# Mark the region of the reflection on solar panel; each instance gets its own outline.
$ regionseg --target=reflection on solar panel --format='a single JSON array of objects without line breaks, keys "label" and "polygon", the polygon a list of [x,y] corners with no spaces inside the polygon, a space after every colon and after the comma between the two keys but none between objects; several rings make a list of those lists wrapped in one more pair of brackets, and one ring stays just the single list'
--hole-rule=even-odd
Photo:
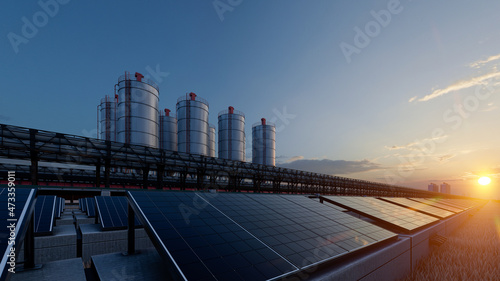
[{"label": "reflection on solar panel", "polygon": [[438,221],[436,218],[399,206],[371,197],[360,197],[338,196],[323,196],[325,201],[342,206],[370,218],[390,224],[395,227],[407,232],[412,231],[429,224]]},{"label": "reflection on solar panel", "polygon": [[386,197],[388,198],[380,198],[380,199],[393,203],[419,211],[439,218],[445,218],[455,214],[454,213],[446,210],[441,209],[428,205],[418,202],[410,200],[406,198],[392,198]]},{"label": "reflection on solar panel", "polygon": [[[104,230],[127,229],[128,223],[127,217],[128,207],[128,201],[126,197],[118,196],[96,196],[95,198],[99,217],[102,228]],[[135,219],[135,226],[137,227],[142,226],[138,220],[136,214]]]},{"label": "reflection on solar panel", "polygon": [[44,235],[51,235],[54,221],[55,217],[56,200],[56,196],[38,196],[35,206],[34,217],[34,231],[35,235],[39,236]]},{"label": "reflection on solar panel", "polygon": [[186,280],[262,280],[275,279],[325,261],[340,257],[345,254],[381,241],[397,237],[397,235],[302,196],[240,194],[163,192],[132,191],[127,194],[133,207],[153,235],[152,239],[160,245],[159,252],[177,268],[180,276]]},{"label": "reflection on solar panel", "polygon": [[438,202],[425,198],[409,198],[409,199],[429,205],[446,210],[456,213],[458,213],[462,211],[463,210],[455,207],[452,207],[448,205],[442,204]]},{"label": "reflection on solar panel", "polygon": [[90,217],[95,217],[95,199],[93,198],[86,198],[86,208],[87,216]]},{"label": "reflection on solar panel", "polygon": [[[32,211],[35,199],[36,189],[18,188],[9,191],[9,188],[0,188],[0,209],[0,248],[1,258],[0,267],[1,273],[0,280],[4,280],[7,278],[8,268],[7,263],[9,260],[10,249],[13,245],[9,245],[9,238],[11,234],[11,229],[7,228],[13,224],[16,226],[13,230],[15,241],[15,245],[20,245],[22,239],[24,239],[24,234],[31,215],[30,211]],[[12,207],[9,203],[15,204],[15,208]],[[15,198],[15,201],[8,199],[10,198]],[[14,194],[9,194],[9,192]]]}]

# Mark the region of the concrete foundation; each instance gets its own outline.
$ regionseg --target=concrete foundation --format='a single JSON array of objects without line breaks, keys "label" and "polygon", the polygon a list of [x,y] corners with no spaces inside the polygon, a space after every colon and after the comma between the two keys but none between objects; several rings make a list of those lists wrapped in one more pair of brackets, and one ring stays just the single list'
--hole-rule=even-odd
[{"label": "concrete foundation", "polygon": [[[35,244],[35,264],[44,264],[48,262],[69,259],[77,258],[77,234],[74,226],[72,225],[53,226],[53,235],[49,236],[35,237],[34,246]],[[20,250],[19,260],[24,260],[24,245]]]},{"label": "concrete foundation", "polygon": [[138,280],[151,281],[164,280],[168,274],[165,269],[164,262],[154,248],[146,250],[143,250],[138,254],[127,256],[120,253],[107,254],[94,256],[91,257],[92,267],[98,275],[100,280]]},{"label": "concrete foundation", "polygon": [[11,281],[47,281],[60,280],[83,281],[87,280],[84,272],[83,261],[79,258],[73,258],[60,261],[55,261],[44,264],[41,268],[37,269],[22,271],[11,275]]}]

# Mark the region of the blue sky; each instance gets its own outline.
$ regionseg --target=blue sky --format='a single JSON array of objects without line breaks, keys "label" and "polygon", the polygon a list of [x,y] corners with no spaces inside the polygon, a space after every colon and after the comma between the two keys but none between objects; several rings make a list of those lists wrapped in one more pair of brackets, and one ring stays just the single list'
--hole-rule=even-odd
[{"label": "blue sky", "polygon": [[[217,113],[231,105],[246,114],[247,134],[247,158],[251,157],[251,125],[264,117],[277,124],[277,161],[279,165],[351,177],[423,188],[430,182],[449,182],[455,193],[482,196],[499,191],[498,178],[500,171],[499,88],[497,66],[500,62],[499,3],[495,1],[304,1],[267,1],[231,0],[209,1],[42,1],[48,5],[47,11],[36,1],[7,1],[1,11],[0,70],[1,123],[89,136],[95,135],[97,105],[103,96],[112,94],[117,78],[126,70],[150,76],[160,86],[160,107],[174,109],[177,97],[192,91],[210,102],[210,123],[217,124]],[[479,187],[475,182],[481,174],[496,178],[488,189]],[[340,46],[348,46],[355,51],[347,55]],[[23,18],[35,27],[36,31],[29,28]]]}]

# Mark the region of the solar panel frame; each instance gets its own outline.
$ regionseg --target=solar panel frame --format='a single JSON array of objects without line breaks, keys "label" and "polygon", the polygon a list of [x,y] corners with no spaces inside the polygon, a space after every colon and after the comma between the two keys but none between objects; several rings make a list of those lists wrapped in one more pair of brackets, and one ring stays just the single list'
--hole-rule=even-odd
[{"label": "solar panel frame", "polygon": [[55,218],[56,206],[57,196],[44,195],[42,196],[38,196],[36,201],[34,213],[34,232],[35,236],[41,236],[52,235],[53,231],[53,227]]},{"label": "solar panel frame", "polygon": [[[281,273],[282,275],[266,276],[273,280],[340,257],[363,248],[377,244],[379,242],[397,238],[397,234],[355,218],[332,208],[319,203],[303,196],[285,198],[277,195],[261,195],[258,199],[253,199],[244,194],[234,195],[223,194],[224,200],[213,200],[211,194],[188,193],[190,202],[186,202],[187,199],[180,197],[186,196],[185,193],[178,192],[179,196],[170,195],[160,200],[158,196],[163,193],[155,193],[154,197],[147,198],[148,192],[143,191],[129,191],[127,195],[136,213],[142,214],[139,217],[146,226],[146,230],[163,256],[174,263],[172,267],[177,268],[181,274],[186,271],[185,263],[176,263],[174,251],[173,254],[169,250],[175,250],[185,237],[187,245],[195,245],[196,251],[200,249],[196,247],[212,248],[212,251],[202,251],[197,254],[210,257],[210,253],[222,253],[235,255],[235,259],[241,258],[241,252],[233,252],[235,248],[245,251],[253,248],[246,242],[238,241],[239,236],[233,233],[237,231],[242,235],[245,233],[249,234],[253,243],[250,244],[264,246],[270,250],[271,255],[276,254],[279,257],[274,263],[286,262],[289,270]],[[355,221],[360,227],[370,227],[380,231],[378,238],[374,231],[375,238],[365,237],[363,243],[360,238],[364,233],[348,233],[348,231],[356,231],[345,227],[342,223],[337,223],[322,212],[334,214],[344,223]],[[197,215],[190,218],[190,225],[195,225],[195,228],[186,227],[182,218],[174,219],[170,216],[179,216],[174,206],[187,207],[184,211]],[[168,229],[155,230],[153,224],[149,220],[166,219],[175,231]],[[198,245],[200,242],[192,237],[197,231],[209,231],[211,233],[199,239],[209,244]],[[296,212],[293,223],[285,223],[286,214],[297,208],[301,210]],[[318,241],[311,242],[309,239],[321,236],[327,238],[319,241],[326,243],[320,248]],[[322,221],[326,221],[338,230],[333,236],[329,226],[321,225]],[[154,214],[155,208],[167,208],[164,215]],[[266,204],[273,204],[266,207],[261,201],[269,198],[264,196],[277,196]],[[197,211],[185,205],[188,203],[195,206],[202,206],[202,210]],[[316,255],[321,255],[321,259],[313,259],[313,255],[308,255],[316,249]],[[287,209],[278,214],[273,208],[277,209],[287,206]],[[146,206],[145,202],[157,200],[154,206]],[[159,236],[169,234],[169,238],[164,241]],[[172,244],[165,246],[174,239],[178,242],[173,247]],[[305,262],[308,258],[312,259],[304,266],[297,261]],[[353,238],[352,241],[346,238],[358,237],[360,240],[356,242]],[[244,214],[247,209],[252,210],[253,214]],[[283,232],[278,231],[276,224],[283,228]],[[219,249],[220,243],[228,249]],[[315,227],[317,233],[312,233],[311,228]],[[226,263],[231,263],[231,259],[225,260]],[[308,206],[301,206],[301,204],[313,204]],[[280,208],[276,208],[276,203],[281,205]],[[226,221],[226,224],[221,224],[221,221]],[[339,240],[334,244],[333,239]],[[264,258],[257,254],[255,257]],[[175,192],[168,192],[169,194],[176,194]],[[309,216],[300,214],[309,213]],[[209,216],[201,219],[200,216]],[[197,266],[203,268],[202,264]],[[237,277],[244,278],[240,275]]]},{"label": "solar panel frame", "polygon": [[[25,235],[29,225],[29,223],[33,223],[31,220],[31,215],[33,214],[37,189],[35,188],[24,188],[16,187],[15,191],[9,190],[11,188],[0,188],[0,204],[7,207],[0,209],[0,251],[1,255],[0,262],[0,280],[6,280],[9,274],[6,267],[9,259],[10,248],[8,237],[10,237],[10,229],[6,228],[12,223],[15,223],[16,226],[14,230],[15,238],[15,245],[20,246],[24,240]],[[15,193],[15,204],[14,217],[9,216],[8,202],[12,202],[9,199],[8,193]],[[19,252],[20,247],[16,247],[16,253]]]},{"label": "solar panel frame", "polygon": [[455,213],[445,210],[428,205],[423,203],[411,200],[407,198],[399,197],[380,197],[379,199],[407,208],[424,213],[425,214],[433,216],[440,219],[443,219],[454,215]]},{"label": "solar panel frame", "polygon": [[348,209],[367,217],[383,223],[401,231],[406,233],[410,233],[419,230],[426,226],[439,221],[437,218],[427,215],[387,202],[378,199],[373,197],[336,196],[321,196],[325,201]]},{"label": "solar panel frame", "polygon": [[[95,198],[96,206],[98,211],[97,215],[98,215],[102,230],[111,230],[128,229],[128,219],[127,221],[128,213],[127,207],[128,202],[127,198],[123,196],[96,196]],[[135,214],[135,228],[141,228],[142,225]]]}]

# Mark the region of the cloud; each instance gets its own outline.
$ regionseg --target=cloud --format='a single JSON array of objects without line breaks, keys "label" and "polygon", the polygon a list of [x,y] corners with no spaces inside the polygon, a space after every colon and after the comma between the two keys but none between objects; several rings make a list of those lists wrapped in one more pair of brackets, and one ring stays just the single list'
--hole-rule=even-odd
[{"label": "cloud", "polygon": [[462,80],[448,86],[448,87],[441,89],[436,89],[430,94],[418,99],[419,102],[425,102],[443,95],[453,92],[472,87],[479,85],[485,84],[487,80],[495,78],[500,77],[500,72],[497,71],[475,77],[471,78],[467,80]]},{"label": "cloud", "polygon": [[293,162],[295,161],[304,159],[304,157],[302,156],[294,156],[284,161],[283,163],[288,163]]},{"label": "cloud", "polygon": [[417,96],[413,96],[415,97],[410,98],[408,102],[410,103],[416,100],[417,98]]},{"label": "cloud", "polygon": [[405,145],[397,146],[399,145],[385,146],[386,149],[391,150],[399,150],[403,149],[412,151],[419,150],[425,150],[425,144],[427,144],[430,142],[436,142],[441,139],[447,138],[447,135],[443,135],[438,137],[422,139],[423,140],[416,140],[413,142],[409,143]]},{"label": "cloud", "polygon": [[380,164],[368,160],[354,161],[321,159],[323,160],[303,159],[298,159],[298,160],[287,162],[288,163],[279,164],[280,167],[295,169],[319,173],[332,175],[345,174],[375,170],[382,168]]},{"label": "cloud", "polygon": [[479,68],[483,65],[488,63],[492,61],[499,60],[500,58],[500,54],[496,55],[491,56],[484,60],[480,60],[472,63],[468,65],[472,68]]},{"label": "cloud", "polygon": [[457,155],[455,154],[445,154],[447,155],[437,156],[437,160],[440,162],[446,162],[451,159],[455,157]]}]

